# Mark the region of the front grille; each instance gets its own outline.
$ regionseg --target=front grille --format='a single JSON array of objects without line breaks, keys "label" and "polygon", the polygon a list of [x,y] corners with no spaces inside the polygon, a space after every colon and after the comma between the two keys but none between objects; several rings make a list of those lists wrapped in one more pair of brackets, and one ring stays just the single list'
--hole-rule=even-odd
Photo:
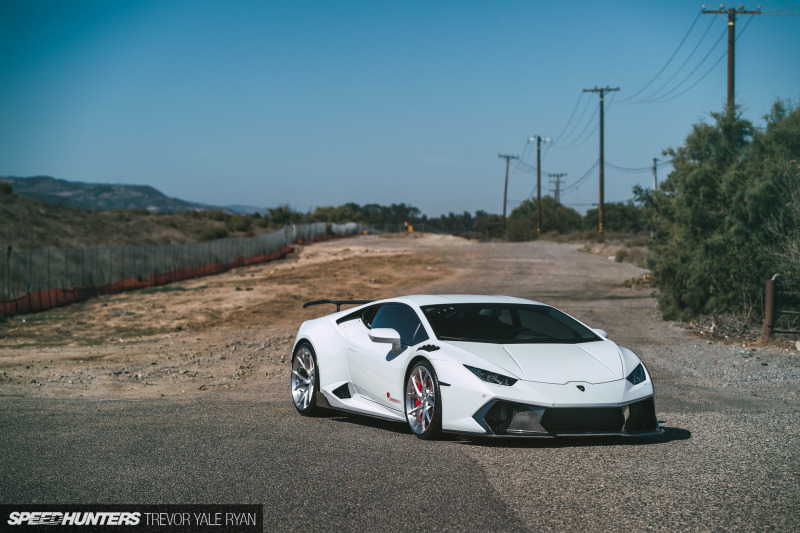
[{"label": "front grille", "polygon": [[500,400],[490,402],[475,414],[474,418],[495,435],[505,435],[525,433],[526,432],[508,431],[516,414],[521,412],[544,411],[540,423],[539,430],[530,427],[530,433],[540,433],[542,428],[548,435],[569,434],[575,435],[584,434],[617,434],[653,431],[659,429],[655,414],[653,397],[638,402],[619,407],[566,407],[548,408]]},{"label": "front grille", "polygon": [[625,422],[622,410],[618,407],[610,407],[608,408],[550,408],[546,410],[541,422],[542,426],[550,433],[616,433],[621,431]]}]

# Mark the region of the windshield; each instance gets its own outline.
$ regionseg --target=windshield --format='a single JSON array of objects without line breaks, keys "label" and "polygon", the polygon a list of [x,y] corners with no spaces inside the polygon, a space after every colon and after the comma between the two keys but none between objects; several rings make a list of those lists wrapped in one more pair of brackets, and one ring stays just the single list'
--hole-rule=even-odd
[{"label": "windshield", "polygon": [[444,340],[503,344],[578,343],[602,340],[591,330],[564,313],[552,307],[543,305],[509,304],[494,303],[490,304],[453,304],[426,306],[422,310],[439,340]]}]

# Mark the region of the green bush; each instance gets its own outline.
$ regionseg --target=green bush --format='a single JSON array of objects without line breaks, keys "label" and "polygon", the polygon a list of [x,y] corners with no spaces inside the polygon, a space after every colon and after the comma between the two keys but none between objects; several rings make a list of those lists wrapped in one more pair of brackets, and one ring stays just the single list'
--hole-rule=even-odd
[{"label": "green bush", "polygon": [[701,314],[731,313],[752,316],[761,314],[761,296],[765,280],[787,266],[773,251],[782,246],[781,236],[770,230],[770,221],[792,219],[790,195],[786,192],[787,184],[797,183],[797,174],[792,175],[790,161],[800,159],[800,111],[779,100],[766,118],[767,128],[762,132],[735,113],[712,114],[715,124],[695,124],[683,147],[665,152],[673,158],[673,170],[658,192],[637,190],[636,195],[647,204],[654,235],[651,246],[653,257],[650,264],[660,289],[660,306],[665,318],[687,320]]},{"label": "green bush", "polygon": [[[635,205],[633,201],[628,202],[610,203],[604,203],[604,232],[638,233],[645,229],[645,219],[642,207]],[[598,211],[597,207],[589,210],[583,218],[583,228],[587,230],[597,230],[599,226]]]},{"label": "green bush", "polygon": [[198,241],[208,241],[218,239],[226,238],[229,234],[227,230],[223,227],[210,227],[204,229],[200,231],[197,237]]},{"label": "green bush", "polygon": [[[551,196],[544,196],[541,203],[542,207],[542,223],[541,232],[543,233],[555,231],[559,233],[567,233],[581,229],[581,215],[576,211],[557,202]],[[537,225],[537,200],[529,199],[524,201],[510,213],[507,223],[507,234],[510,241],[524,241],[538,238]]]},{"label": "green bush", "polygon": [[207,213],[207,217],[215,221],[223,222],[227,222],[231,219],[231,215],[228,214],[221,210],[218,209]]},{"label": "green bush", "polygon": [[228,224],[231,230],[235,232],[246,232],[250,230],[252,226],[253,220],[252,218],[244,216],[237,214],[235,214],[230,217]]}]

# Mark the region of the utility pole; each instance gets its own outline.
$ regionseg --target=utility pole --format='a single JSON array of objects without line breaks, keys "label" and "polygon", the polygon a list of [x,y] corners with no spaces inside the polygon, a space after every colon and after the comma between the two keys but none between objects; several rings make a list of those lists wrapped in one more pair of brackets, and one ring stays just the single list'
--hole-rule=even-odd
[{"label": "utility pole", "polygon": [[528,138],[529,143],[535,140],[537,143],[537,234],[541,232],[542,223],[541,202],[541,145],[542,141],[547,142],[551,142],[551,138],[543,138],[537,135],[537,136]]},{"label": "utility pole", "polygon": [[749,11],[745,10],[743,5],[737,10],[732,7],[726,10],[724,5],[720,5],[720,9],[716,10],[706,10],[704,5],[702,11],[703,14],[728,14],[728,57],[727,80],[727,108],[729,113],[733,111],[734,101],[735,61],[735,28],[736,14],[761,14],[760,5],[757,10]]},{"label": "utility pole", "polygon": [[604,203],[604,93],[607,92],[619,91],[619,87],[613,88],[607,86],[604,88],[583,89],[583,92],[598,92],[600,96],[600,142],[599,149],[600,153],[599,160],[599,196],[598,211],[599,233],[602,234],[604,229],[604,211],[603,207]]},{"label": "utility pole", "polygon": [[653,190],[656,191],[658,190],[657,171],[657,163],[658,159],[657,158],[653,158],[653,175],[654,183]]},{"label": "utility pole", "polygon": [[567,173],[548,173],[549,178],[554,178],[555,185],[554,196],[556,202],[560,204],[560,190],[561,178],[567,176]]},{"label": "utility pole", "polygon": [[509,164],[511,159],[518,159],[518,156],[498,154],[498,157],[506,159],[505,182],[504,191],[503,212],[502,220],[504,233],[506,228],[506,214],[507,194],[508,182],[509,168]]}]

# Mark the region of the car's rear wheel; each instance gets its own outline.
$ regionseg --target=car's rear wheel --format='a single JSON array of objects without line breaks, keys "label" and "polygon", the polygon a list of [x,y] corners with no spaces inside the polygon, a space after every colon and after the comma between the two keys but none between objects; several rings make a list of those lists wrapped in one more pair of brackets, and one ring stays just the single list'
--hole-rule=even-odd
[{"label": "car's rear wheel", "polygon": [[423,439],[433,439],[441,434],[441,398],[439,384],[434,369],[428,361],[423,360],[416,363],[411,369],[407,377],[405,405],[406,417],[410,428],[417,437]]},{"label": "car's rear wheel", "polygon": [[317,367],[315,354],[312,346],[306,342],[302,342],[295,351],[292,358],[291,373],[291,388],[293,403],[300,414],[307,416],[312,414],[316,409],[316,398],[319,386],[317,376]]}]

